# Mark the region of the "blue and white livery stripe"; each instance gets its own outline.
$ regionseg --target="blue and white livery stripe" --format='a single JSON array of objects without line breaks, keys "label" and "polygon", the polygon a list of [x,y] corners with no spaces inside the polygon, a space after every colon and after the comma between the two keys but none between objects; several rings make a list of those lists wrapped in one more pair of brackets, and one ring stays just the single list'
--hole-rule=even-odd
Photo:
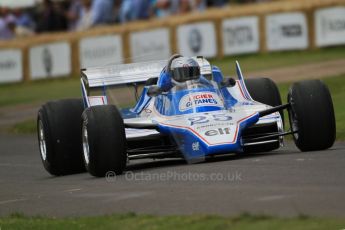
[{"label": "blue and white livery stripe", "polygon": [[238,77],[240,81],[241,87],[243,89],[245,98],[248,100],[254,101],[253,100],[248,91],[244,83],[244,80],[240,66],[238,61],[236,61],[236,70]]}]

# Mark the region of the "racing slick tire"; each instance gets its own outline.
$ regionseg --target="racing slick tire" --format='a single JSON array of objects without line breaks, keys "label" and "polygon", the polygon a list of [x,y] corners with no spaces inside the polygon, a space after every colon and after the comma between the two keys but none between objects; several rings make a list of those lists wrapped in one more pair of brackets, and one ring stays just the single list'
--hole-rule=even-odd
[{"label": "racing slick tire", "polygon": [[121,174],[125,168],[127,159],[126,146],[126,140],[124,123],[120,113],[114,105],[102,105],[98,106],[95,106],[88,108],[83,112],[82,119],[83,123],[82,128],[83,150],[84,160],[86,168],[91,175],[98,177],[104,176],[108,173],[114,173],[117,175]]},{"label": "racing slick tire", "polygon": [[[272,106],[277,106],[282,104],[282,102],[278,87],[271,79],[267,78],[254,78],[250,79],[245,79],[245,84],[249,93],[253,100]],[[271,151],[280,147],[279,137],[277,138],[277,142],[258,145],[244,147],[244,152],[262,152]],[[268,127],[268,130],[273,129],[272,132],[277,132],[276,127]],[[284,124],[284,115],[282,111],[281,114],[282,120]]]},{"label": "racing slick tire", "polygon": [[291,105],[289,112],[289,118],[291,130],[296,132],[293,136],[296,146],[302,151],[312,151],[328,149],[333,145],[336,137],[336,126],[334,110],[331,95],[327,86],[319,80],[308,80],[299,82],[293,84],[290,89],[288,95],[288,101]]},{"label": "racing slick tire", "polygon": [[82,99],[65,99],[63,100],[48,102],[41,107],[38,113],[37,121],[38,139],[40,154],[44,167],[50,174],[58,176],[71,174],[85,171],[83,159],[81,132],[81,123],[80,121],[81,115],[84,109],[84,105]]},{"label": "racing slick tire", "polygon": [[[282,101],[279,90],[275,82],[268,78],[254,78],[252,79],[245,79],[245,84],[249,93],[251,96],[253,100],[272,106],[277,106],[282,104]],[[282,118],[284,121],[283,113],[282,111],[281,114]]]}]

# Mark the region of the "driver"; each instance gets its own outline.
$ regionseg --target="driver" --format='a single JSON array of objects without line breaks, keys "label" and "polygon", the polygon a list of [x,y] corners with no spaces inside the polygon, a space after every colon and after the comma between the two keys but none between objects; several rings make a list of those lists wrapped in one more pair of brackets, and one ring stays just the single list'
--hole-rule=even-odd
[{"label": "driver", "polygon": [[175,59],[174,59],[171,64],[171,69],[167,71],[169,71],[171,75],[172,81],[175,85],[191,80],[198,80],[200,77],[200,68],[198,63],[194,59],[186,57],[179,57]]},{"label": "driver", "polygon": [[175,86],[183,88],[184,87],[186,82],[191,80],[200,81],[206,81],[208,82],[205,78],[201,76],[200,69],[200,67],[198,63],[195,59],[187,57],[180,56],[173,59],[171,63],[169,69],[169,65],[165,68],[167,68],[160,78],[158,82],[158,86],[164,91],[168,91]]}]

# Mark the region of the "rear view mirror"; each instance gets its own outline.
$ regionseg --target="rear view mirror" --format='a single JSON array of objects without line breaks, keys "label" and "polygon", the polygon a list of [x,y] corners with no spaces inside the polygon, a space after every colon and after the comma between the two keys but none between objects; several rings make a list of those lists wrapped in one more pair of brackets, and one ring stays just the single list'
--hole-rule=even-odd
[{"label": "rear view mirror", "polygon": [[154,97],[160,95],[163,91],[159,86],[155,85],[151,85],[148,90],[147,95],[151,97]]}]

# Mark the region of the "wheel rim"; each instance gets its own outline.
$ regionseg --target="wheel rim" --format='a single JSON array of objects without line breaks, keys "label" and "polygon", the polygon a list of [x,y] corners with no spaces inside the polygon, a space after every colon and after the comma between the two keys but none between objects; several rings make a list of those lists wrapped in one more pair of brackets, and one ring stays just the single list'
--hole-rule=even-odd
[{"label": "wheel rim", "polygon": [[89,163],[89,157],[90,153],[88,140],[88,134],[86,125],[84,123],[82,130],[82,136],[83,148],[83,152],[84,160],[87,166]]},{"label": "wheel rim", "polygon": [[47,154],[46,145],[46,141],[44,132],[44,128],[43,124],[41,120],[40,119],[38,123],[39,135],[39,145],[41,156],[44,162],[45,160],[46,162]]}]

